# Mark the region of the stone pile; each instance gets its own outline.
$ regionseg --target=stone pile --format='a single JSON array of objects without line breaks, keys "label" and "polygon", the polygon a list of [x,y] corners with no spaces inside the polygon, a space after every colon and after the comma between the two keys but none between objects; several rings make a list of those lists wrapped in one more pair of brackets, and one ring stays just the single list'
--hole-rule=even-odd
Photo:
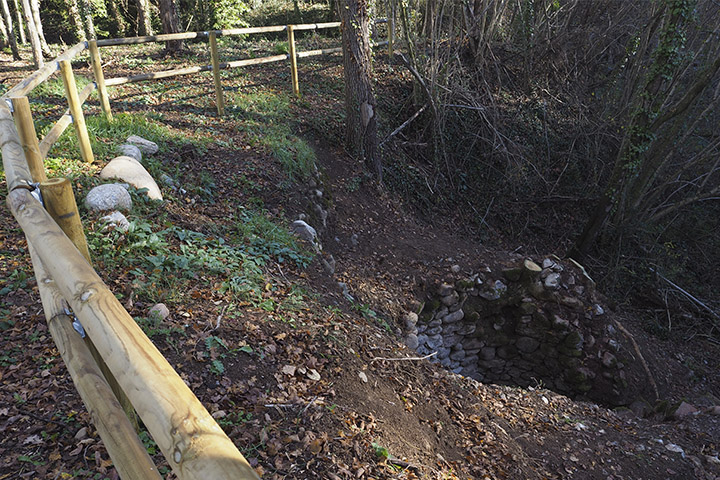
[{"label": "stone pile", "polygon": [[627,384],[619,333],[599,302],[594,283],[579,264],[546,257],[539,265],[529,260],[493,270],[487,267],[476,273],[436,285],[429,293],[420,314],[408,313],[402,320],[407,345],[423,355],[435,353],[433,359],[452,371],[482,381],[526,386],[538,384],[573,397],[584,397],[609,404],[623,404]]}]

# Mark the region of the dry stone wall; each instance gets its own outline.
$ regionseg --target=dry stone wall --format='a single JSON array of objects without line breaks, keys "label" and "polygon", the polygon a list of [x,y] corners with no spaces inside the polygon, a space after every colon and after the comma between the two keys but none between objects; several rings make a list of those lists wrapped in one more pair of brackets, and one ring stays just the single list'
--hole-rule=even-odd
[{"label": "dry stone wall", "polygon": [[459,275],[460,268],[453,268],[454,277],[431,288],[419,314],[409,312],[403,319],[406,345],[424,355],[433,354],[432,360],[455,372],[482,381],[526,386],[539,384],[572,397],[587,398],[608,404],[619,405],[627,402],[626,357],[621,338],[595,290],[595,284],[578,263],[548,257],[537,263],[523,259],[516,264],[492,269],[488,267],[470,275]]}]

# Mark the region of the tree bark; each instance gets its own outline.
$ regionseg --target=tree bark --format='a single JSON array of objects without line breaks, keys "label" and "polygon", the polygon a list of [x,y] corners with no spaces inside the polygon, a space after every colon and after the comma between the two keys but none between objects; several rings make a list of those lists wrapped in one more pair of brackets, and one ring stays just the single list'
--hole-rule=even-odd
[{"label": "tree bark", "polygon": [[19,54],[17,43],[16,41],[14,29],[9,7],[7,1],[8,0],[0,0],[2,4],[2,13],[6,26],[8,34],[8,39],[11,49],[14,60],[20,60],[21,58]]},{"label": "tree bark", "polygon": [[367,5],[364,0],[346,0],[339,3],[339,14],[342,26],[343,53],[345,84],[346,141],[350,150],[361,158],[379,182],[382,182],[382,165],[378,151],[376,102],[372,90],[372,73],[370,44],[368,24]]},{"label": "tree bark", "polygon": [[87,40],[87,38],[80,13],[77,0],[67,0],[67,5],[70,22],[74,33],[78,41],[83,41]]},{"label": "tree bark", "polygon": [[38,34],[43,55],[47,56],[49,57],[53,55],[46,40],[44,34],[40,12],[39,0],[30,0],[30,6],[36,29],[37,29]]},{"label": "tree bark", "polygon": [[35,67],[38,69],[43,66],[44,62],[42,52],[39,36],[32,13],[32,11],[29,0],[22,0],[23,6],[23,10],[30,39]]},{"label": "tree bark", "polygon": [[148,0],[136,0],[137,4],[138,16],[138,26],[140,34],[149,36],[153,34],[151,23],[150,9],[150,5]]},{"label": "tree bark", "polygon": [[9,39],[7,29],[5,25],[4,16],[0,14],[0,48],[4,48],[8,46],[9,44]]},{"label": "tree bark", "polygon": [[80,10],[82,18],[84,21],[84,26],[87,38],[92,39],[96,39],[96,35],[93,18],[92,11],[92,6],[88,0],[80,0]]},{"label": "tree bark", "polygon": [[[180,33],[178,16],[174,0],[159,0],[160,17],[164,34]],[[170,54],[178,52],[183,49],[183,40],[174,40],[167,42],[166,41],[165,52]]]},{"label": "tree bark", "polygon": [[116,27],[117,37],[125,37],[127,30],[127,25],[121,13],[115,0],[109,0],[107,3],[111,16],[114,22]]},{"label": "tree bark", "polygon": [[18,28],[20,43],[24,45],[27,41],[25,34],[24,25],[23,26],[22,15],[21,10],[17,0],[13,0],[17,23],[18,23]]}]

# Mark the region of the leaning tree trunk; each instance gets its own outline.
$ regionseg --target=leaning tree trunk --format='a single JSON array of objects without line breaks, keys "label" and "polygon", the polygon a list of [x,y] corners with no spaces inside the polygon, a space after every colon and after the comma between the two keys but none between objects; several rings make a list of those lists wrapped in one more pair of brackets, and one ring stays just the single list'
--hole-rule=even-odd
[{"label": "leaning tree trunk", "polygon": [[368,25],[367,4],[364,0],[346,0],[339,3],[339,15],[341,20],[345,85],[346,141],[351,151],[363,160],[379,182],[382,182],[382,165],[378,151],[376,103],[372,90],[371,78],[372,74],[370,42]]},{"label": "leaning tree trunk", "polygon": [[[159,0],[160,15],[163,31],[164,34],[180,33],[179,22],[174,0]],[[165,49],[166,53],[175,53],[181,51],[183,47],[183,41],[180,40],[167,41]]]},{"label": "leaning tree trunk", "polygon": [[0,15],[0,48],[4,48],[8,46],[9,44],[9,38],[3,15]]},{"label": "leaning tree trunk", "polygon": [[45,38],[41,19],[40,12],[39,0],[30,0],[30,8],[32,12],[32,16],[37,30],[42,51],[43,54],[49,57],[53,54],[52,53],[47,42]]},{"label": "leaning tree trunk", "polygon": [[67,0],[68,13],[72,29],[75,36],[78,41],[83,41],[87,40],[87,38],[80,13],[77,0]]},{"label": "leaning tree trunk", "polygon": [[7,0],[0,0],[2,7],[2,15],[4,19],[6,26],[8,34],[8,39],[11,49],[14,60],[20,60],[21,58],[19,54],[18,48],[15,36],[14,28]]},{"label": "leaning tree trunk", "polygon": [[25,18],[32,49],[33,56],[35,67],[38,69],[43,66],[44,62],[38,32],[33,17],[29,0],[22,0],[23,6],[23,11]]},{"label": "leaning tree trunk", "polygon": [[107,2],[107,4],[112,18],[115,24],[117,33],[117,37],[125,37],[127,30],[127,25],[121,13],[115,0],[111,0]]},{"label": "leaning tree trunk", "polygon": [[13,0],[13,3],[15,11],[16,18],[18,26],[18,31],[20,40],[20,44],[23,45],[27,43],[27,39],[26,37],[24,23],[22,17],[22,12],[18,0]]},{"label": "leaning tree trunk", "polygon": [[148,0],[137,0],[138,19],[139,33],[142,35],[153,35],[151,23],[150,8],[150,4]]}]

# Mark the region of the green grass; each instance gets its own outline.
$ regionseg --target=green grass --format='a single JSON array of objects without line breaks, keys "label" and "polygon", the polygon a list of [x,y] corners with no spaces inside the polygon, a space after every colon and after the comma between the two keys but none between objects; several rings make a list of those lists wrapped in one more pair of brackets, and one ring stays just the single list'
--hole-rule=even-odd
[{"label": "green grass", "polygon": [[232,99],[227,103],[233,106],[229,110],[234,117],[242,122],[242,128],[248,135],[251,146],[260,146],[268,150],[283,167],[291,179],[304,179],[310,177],[316,169],[314,151],[305,141],[293,133],[293,115],[290,108],[290,97],[286,92],[280,93],[275,92],[266,87],[258,89],[254,88],[245,89],[233,95]]}]

